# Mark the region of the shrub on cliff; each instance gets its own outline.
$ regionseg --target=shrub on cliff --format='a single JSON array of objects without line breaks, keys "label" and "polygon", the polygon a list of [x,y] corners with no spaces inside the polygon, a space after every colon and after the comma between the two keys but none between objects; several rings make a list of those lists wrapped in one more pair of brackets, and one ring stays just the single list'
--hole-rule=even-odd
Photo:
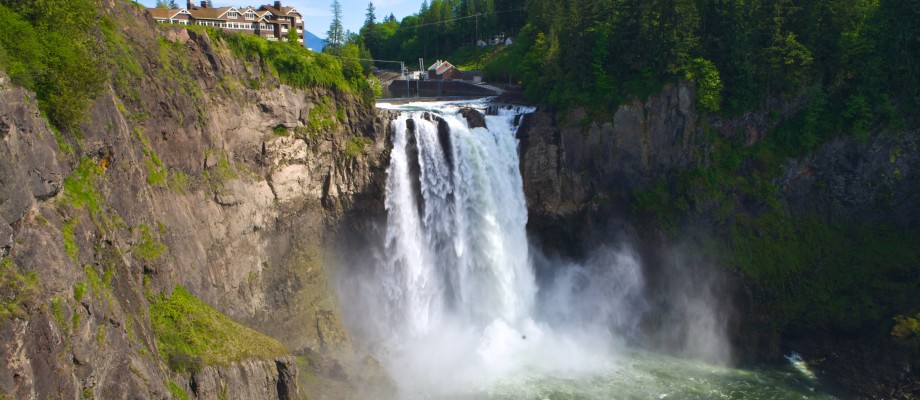
[{"label": "shrub on cliff", "polygon": [[914,338],[920,338],[920,313],[918,313],[915,317],[899,315],[895,317],[895,324],[891,332],[892,336],[900,340],[905,341]]},{"label": "shrub on cliff", "polygon": [[102,66],[102,52],[95,34],[97,14],[93,0],[7,0],[0,3],[0,65],[15,83],[35,92],[41,110],[52,123],[59,128],[72,128],[80,123],[93,98],[102,91],[105,75],[100,73]]},{"label": "shrub on cliff", "polygon": [[160,354],[174,371],[193,371],[207,365],[222,365],[249,358],[269,359],[288,354],[284,345],[274,339],[236,322],[212,307],[198,299],[181,286],[176,286],[171,295],[153,296],[150,311],[151,322]]},{"label": "shrub on cliff", "polygon": [[225,41],[236,56],[246,60],[264,62],[267,67],[276,72],[282,83],[299,88],[314,86],[339,89],[348,91],[350,88],[342,72],[341,64],[333,57],[325,54],[312,52],[296,43],[286,42],[271,42],[257,36],[245,34],[230,34],[217,31],[217,35]]},{"label": "shrub on cliff", "polygon": [[350,52],[342,55],[348,59],[341,59],[329,54],[313,52],[303,47],[300,43],[288,41],[269,41],[257,36],[248,34],[228,33],[208,28],[195,27],[192,29],[206,29],[212,38],[224,40],[236,56],[247,61],[260,62],[276,74],[282,83],[298,88],[319,87],[335,89],[346,92],[354,92],[366,99],[373,99],[375,95],[374,87],[368,80],[361,64],[350,59],[359,57],[358,49],[345,48]]},{"label": "shrub on cliff", "polygon": [[30,305],[34,303],[37,295],[41,290],[41,284],[37,275],[33,272],[21,274],[17,266],[9,258],[0,259],[0,322],[14,318],[22,318],[26,317],[26,310]]}]

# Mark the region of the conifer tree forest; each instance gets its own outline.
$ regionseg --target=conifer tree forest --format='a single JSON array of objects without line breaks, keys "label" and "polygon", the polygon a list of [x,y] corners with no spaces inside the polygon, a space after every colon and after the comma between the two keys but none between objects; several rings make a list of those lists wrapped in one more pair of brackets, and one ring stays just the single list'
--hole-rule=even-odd
[{"label": "conifer tree forest", "polygon": [[897,116],[920,105],[920,0],[460,0],[425,0],[418,13],[397,21],[391,16],[378,19],[371,3],[365,23],[356,39],[377,59],[402,60],[413,66],[419,56],[428,59],[443,58],[478,40],[502,34],[514,37],[516,45],[496,57],[484,70],[494,79],[507,74],[522,84],[529,100],[561,107],[579,104],[600,110],[614,107],[631,95],[643,96],[659,89],[664,82],[687,77],[698,82],[700,104],[705,110],[737,113],[763,106],[769,98],[807,93],[838,118],[827,118],[825,130],[843,130],[862,135],[873,123],[902,123]]}]

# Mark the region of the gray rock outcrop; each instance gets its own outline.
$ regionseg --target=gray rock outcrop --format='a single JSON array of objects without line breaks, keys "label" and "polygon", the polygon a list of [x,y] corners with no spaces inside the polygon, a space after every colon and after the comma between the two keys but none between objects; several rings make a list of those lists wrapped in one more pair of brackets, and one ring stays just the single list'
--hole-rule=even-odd
[{"label": "gray rock outcrop", "polygon": [[[173,27],[160,28],[141,10],[125,2],[108,2],[102,12],[132,21],[131,48],[143,71],[128,88],[116,85],[95,99],[78,136],[54,132],[40,115],[34,94],[15,86],[0,72],[0,257],[4,258],[0,277],[10,289],[11,313],[0,313],[0,398],[170,398],[170,381],[197,398],[300,398],[298,379],[308,375],[293,358],[241,360],[229,365],[207,366],[193,376],[171,371],[160,358],[147,310],[153,298],[179,285],[228,316],[280,340],[294,354],[317,352],[334,359],[351,351],[328,276],[329,244],[372,226],[382,213],[383,177],[388,156],[386,121],[354,94],[318,88],[291,89],[257,63],[242,61],[206,34]],[[157,51],[175,47],[171,76]],[[349,141],[363,145],[360,154],[345,154]],[[250,88],[249,79],[261,79],[259,89]],[[331,121],[316,130],[315,118]],[[278,126],[287,129],[287,136],[272,133]]]}]

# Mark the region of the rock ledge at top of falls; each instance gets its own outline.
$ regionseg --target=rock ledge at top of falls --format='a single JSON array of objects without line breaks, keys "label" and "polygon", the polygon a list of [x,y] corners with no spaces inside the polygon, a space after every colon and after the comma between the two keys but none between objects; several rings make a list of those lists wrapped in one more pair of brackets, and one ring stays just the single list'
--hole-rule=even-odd
[{"label": "rock ledge at top of falls", "polygon": [[460,109],[459,113],[468,121],[468,125],[470,129],[477,128],[486,128],[485,116],[479,111],[473,108],[469,107],[465,107]]}]

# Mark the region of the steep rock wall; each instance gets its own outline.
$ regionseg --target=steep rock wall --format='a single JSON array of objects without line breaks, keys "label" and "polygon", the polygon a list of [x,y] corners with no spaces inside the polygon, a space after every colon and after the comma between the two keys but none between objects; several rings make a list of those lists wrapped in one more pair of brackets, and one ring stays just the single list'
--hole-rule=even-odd
[{"label": "steep rock wall", "polygon": [[[78,138],[53,131],[39,114],[34,95],[13,85],[0,73],[0,253],[4,257],[3,292],[12,312],[2,317],[0,391],[16,398],[169,398],[171,381],[198,398],[216,398],[222,395],[290,398],[298,395],[295,361],[291,357],[263,360],[244,360],[230,365],[207,367],[193,376],[171,372],[159,358],[147,311],[151,294],[168,293],[177,283],[222,312],[282,341],[294,353],[336,354],[349,351],[348,340],[341,327],[336,298],[327,282],[325,246],[344,232],[352,232],[381,214],[382,175],[387,153],[384,124],[367,105],[351,94],[325,89],[294,90],[280,84],[263,66],[242,62],[204,33],[156,26],[143,10],[122,2],[110,2],[104,13],[128,21],[121,24],[143,72],[122,86],[113,78],[111,89],[95,100]],[[319,129],[307,129],[317,118],[328,122]],[[249,84],[252,79],[261,80],[258,89]]]},{"label": "steep rock wall", "polygon": [[688,168],[699,163],[706,144],[697,128],[697,116],[691,83],[668,84],[660,94],[643,101],[633,100],[616,109],[610,121],[592,122],[581,109],[568,112],[562,120],[556,113],[540,110],[524,117],[519,134],[521,145],[520,165],[530,216],[530,225],[543,239],[560,244],[559,249],[578,249],[587,244],[580,228],[599,222],[589,216],[600,213],[615,219],[623,219],[634,191],[681,168]]},{"label": "steep rock wall", "polygon": [[[842,281],[883,268],[863,263],[857,268],[819,252],[837,248],[830,238],[846,238],[858,249],[847,249],[861,257],[880,247],[913,254],[902,235],[914,235],[920,220],[917,211],[920,189],[920,131],[876,132],[864,140],[841,134],[804,155],[781,158],[775,166],[773,148],[763,145],[781,120],[792,117],[802,107],[798,100],[773,101],[771,110],[730,117],[700,115],[695,109],[690,85],[668,85],[645,101],[634,100],[616,109],[610,122],[593,122],[576,110],[561,117],[551,112],[538,112],[525,117],[520,132],[521,169],[530,213],[528,229],[547,250],[578,257],[602,240],[624,240],[638,246],[644,262],[647,288],[653,312],[651,328],[669,325],[655,319],[681,309],[671,298],[685,284],[673,283],[674,277],[714,276],[715,286],[695,285],[697,291],[709,290],[721,299],[736,362],[778,360],[794,348],[812,357],[814,367],[845,388],[869,397],[895,397],[912,392],[919,348],[890,339],[892,314],[917,312],[917,291],[908,289],[916,279],[916,267],[909,260],[877,274],[875,281],[836,286],[835,275]],[[758,258],[789,250],[793,261],[807,260],[803,270],[775,282],[732,263],[732,246],[718,247],[720,243],[739,243],[759,251],[758,242],[780,244]],[[811,279],[825,279],[816,287],[831,293],[841,287],[865,287],[875,318],[856,310],[857,305],[799,292],[813,289]],[[657,212],[680,217],[670,228],[639,210],[638,193],[651,193],[669,200]],[[809,327],[808,315],[817,318],[841,304],[853,316],[851,326]],[[717,146],[733,143],[734,154],[745,154],[727,176],[718,164],[728,150]],[[895,244],[862,250],[875,234],[886,234]],[[724,232],[731,222],[754,232],[736,242],[735,232]],[[891,284],[891,292],[874,292],[866,285]],[[801,238],[794,235],[816,228],[825,230]],[[707,197],[713,193],[731,196],[730,200]],[[713,191],[708,179],[722,180]],[[808,304],[794,303],[801,299],[818,299]],[[828,339],[829,332],[848,332]],[[847,227],[859,228],[848,236]],[[756,181],[771,174],[770,181]],[[776,238],[777,231],[789,237]],[[798,320],[789,322],[795,312]]]}]

